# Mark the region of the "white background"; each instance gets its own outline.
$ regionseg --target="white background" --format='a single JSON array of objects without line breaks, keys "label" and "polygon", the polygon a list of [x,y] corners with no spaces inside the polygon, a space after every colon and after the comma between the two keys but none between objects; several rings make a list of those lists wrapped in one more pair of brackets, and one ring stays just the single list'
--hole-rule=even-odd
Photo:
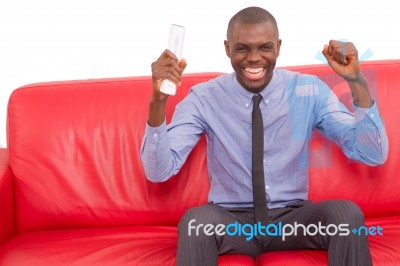
[{"label": "white background", "polygon": [[255,5],[269,10],[277,19],[281,37],[283,41],[278,66],[322,63],[317,58],[317,54],[330,39],[345,39],[355,43],[361,56],[368,50],[372,52],[372,56],[365,55],[368,60],[387,59],[400,59],[398,28],[400,24],[400,3],[392,0],[364,1],[338,0],[334,1],[316,0],[223,1],[219,0],[184,1],[172,0],[29,0],[0,0],[0,146],[6,146],[6,112],[8,99],[12,91],[20,86],[35,82],[80,79],[150,75],[150,65],[166,47],[170,23],[180,24],[186,27],[186,35],[183,55],[189,63],[185,73],[209,71],[232,72],[229,60],[225,55],[223,44],[225,37],[227,24],[232,15],[244,7]]}]

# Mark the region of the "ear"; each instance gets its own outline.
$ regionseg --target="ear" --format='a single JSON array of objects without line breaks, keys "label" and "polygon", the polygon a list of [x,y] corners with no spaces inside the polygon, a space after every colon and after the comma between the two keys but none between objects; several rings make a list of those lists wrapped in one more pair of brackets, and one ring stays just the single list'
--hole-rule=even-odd
[{"label": "ear", "polygon": [[230,57],[229,43],[226,39],[224,42],[224,43],[226,55],[228,56],[229,59]]},{"label": "ear", "polygon": [[280,53],[280,49],[282,42],[282,40],[280,39],[278,39],[277,46],[277,57],[278,57]]}]

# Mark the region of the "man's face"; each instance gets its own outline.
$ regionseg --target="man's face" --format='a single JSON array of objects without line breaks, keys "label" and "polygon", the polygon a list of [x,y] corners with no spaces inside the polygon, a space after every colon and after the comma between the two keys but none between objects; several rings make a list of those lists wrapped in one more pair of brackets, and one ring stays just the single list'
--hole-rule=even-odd
[{"label": "man's face", "polygon": [[230,58],[232,66],[236,74],[238,82],[246,89],[251,92],[257,93],[264,89],[270,81],[272,77],[272,72],[276,64],[276,60],[279,55],[281,41],[275,28],[270,22],[260,22],[262,23],[250,24],[234,23],[228,33],[228,40],[225,41],[225,48],[227,56]]}]

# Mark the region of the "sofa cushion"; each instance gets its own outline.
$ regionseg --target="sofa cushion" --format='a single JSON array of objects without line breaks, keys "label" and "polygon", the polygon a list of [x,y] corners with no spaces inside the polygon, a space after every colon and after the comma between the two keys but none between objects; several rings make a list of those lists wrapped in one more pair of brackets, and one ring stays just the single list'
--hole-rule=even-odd
[{"label": "sofa cushion", "polygon": [[[15,266],[24,265],[76,265],[111,265],[175,265],[177,237],[177,228],[170,226],[134,226],[132,227],[98,228],[41,231],[24,233],[13,238],[0,248],[0,265],[11,265]],[[367,227],[380,225],[383,229],[383,236],[368,236],[374,265],[397,265],[400,260],[400,216],[396,217],[373,218],[367,219]],[[327,265],[327,255],[325,251],[300,250],[296,251],[281,251],[267,252],[259,256],[256,261],[256,265],[267,265],[271,266],[294,265],[304,266],[313,265]],[[219,266],[228,265],[232,266],[239,265],[254,265],[254,259],[244,255],[224,255],[219,258]]]},{"label": "sofa cushion", "polygon": [[[29,265],[54,266],[52,265],[65,266],[73,265],[76,266],[100,265],[104,266],[127,265],[144,265],[148,266],[171,265],[176,265],[177,228],[170,226],[135,226],[131,227],[103,228],[73,229],[41,231],[24,233],[15,237],[4,245],[0,247],[0,265],[24,266]],[[226,255],[221,257],[219,265],[241,266],[254,265],[254,259],[248,256],[240,255]]]},{"label": "sofa cushion", "polygon": [[80,265],[84,266],[91,265],[108,265],[112,266],[119,265],[172,265],[175,263],[177,235],[175,227],[149,226],[137,226],[133,227],[106,228],[86,229],[58,230],[41,231],[32,232],[21,234],[15,237],[0,248],[0,265],[11,265],[16,266],[21,265]]}]

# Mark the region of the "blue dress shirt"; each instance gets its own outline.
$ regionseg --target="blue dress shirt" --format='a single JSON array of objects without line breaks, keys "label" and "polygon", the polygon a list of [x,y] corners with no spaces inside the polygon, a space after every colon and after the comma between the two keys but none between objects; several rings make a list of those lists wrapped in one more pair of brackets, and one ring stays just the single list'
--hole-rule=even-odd
[{"label": "blue dress shirt", "polygon": [[[388,151],[388,141],[381,117],[375,103],[369,108],[355,108],[354,114],[349,112],[325,83],[321,81],[318,77],[280,69],[274,69],[272,81],[261,92],[263,100],[260,104],[264,125],[264,169],[268,208],[276,208],[283,207],[289,203],[308,199],[309,149],[312,132],[316,128],[339,146],[347,157],[371,165],[381,164],[386,160]],[[164,123],[158,127],[146,126],[145,135],[142,143],[141,156],[147,178],[154,182],[162,182],[177,174],[192,149],[198,141],[202,134],[206,133],[207,145],[208,170],[210,181],[209,201],[227,207],[253,207],[251,156],[251,142],[252,93],[246,90],[237,82],[235,73],[220,76],[207,82],[196,85],[190,91],[186,98],[177,105],[171,122],[168,126]]]}]

